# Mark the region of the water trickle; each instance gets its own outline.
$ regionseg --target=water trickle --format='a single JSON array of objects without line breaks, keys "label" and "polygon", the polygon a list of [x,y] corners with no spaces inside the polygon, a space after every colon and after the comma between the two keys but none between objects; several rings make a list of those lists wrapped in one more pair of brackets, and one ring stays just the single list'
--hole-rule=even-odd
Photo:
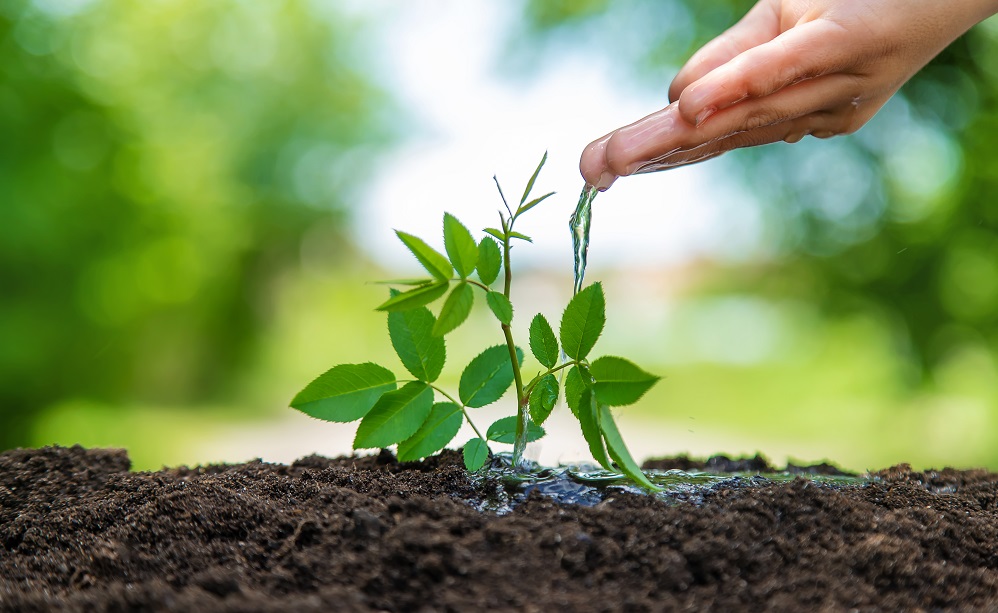
[{"label": "water trickle", "polygon": [[569,227],[572,234],[574,257],[574,295],[581,291],[586,268],[592,215],[592,203],[598,191],[596,188],[587,184],[581,192],[577,206],[570,219]]}]

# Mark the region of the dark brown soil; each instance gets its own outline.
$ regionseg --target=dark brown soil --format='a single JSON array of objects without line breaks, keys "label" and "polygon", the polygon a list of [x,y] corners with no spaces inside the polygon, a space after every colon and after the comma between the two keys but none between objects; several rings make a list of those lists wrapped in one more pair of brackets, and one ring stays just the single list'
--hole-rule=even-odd
[{"label": "dark brown soil", "polygon": [[[124,451],[48,448],[0,453],[0,611],[204,611],[454,611],[499,610],[549,611],[774,610],[998,610],[998,476],[984,471],[911,472],[904,466],[882,472],[869,484],[835,489],[801,478],[785,483],[751,479],[748,486],[714,488],[697,505],[616,491],[596,506],[562,505],[535,493],[505,516],[476,510],[497,486],[495,482],[471,483],[453,452],[424,463],[399,465],[389,453],[367,458],[306,458],[290,466],[260,463],[132,473]],[[700,466],[682,458],[657,464],[666,468]]]}]

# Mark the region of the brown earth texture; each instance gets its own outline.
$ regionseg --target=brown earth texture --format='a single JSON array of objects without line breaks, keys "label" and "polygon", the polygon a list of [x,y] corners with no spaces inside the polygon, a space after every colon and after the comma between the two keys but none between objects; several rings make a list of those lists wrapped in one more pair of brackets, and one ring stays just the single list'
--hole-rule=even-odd
[{"label": "brown earth texture", "polygon": [[832,473],[830,467],[787,468],[798,477],[751,476],[773,472],[761,457],[736,463],[719,456],[704,463],[681,458],[648,463],[656,469],[739,471],[741,476],[657,497],[614,486],[582,493],[575,504],[535,491],[508,494],[499,477],[469,477],[454,451],[419,463],[399,464],[389,452],[362,458],[307,457],[289,466],[259,462],[136,473],[124,451],[74,447],[10,451],[0,454],[0,611],[696,611],[869,611],[998,610],[998,475],[983,470],[914,472],[903,466],[870,475],[868,479],[830,482],[807,473]]}]

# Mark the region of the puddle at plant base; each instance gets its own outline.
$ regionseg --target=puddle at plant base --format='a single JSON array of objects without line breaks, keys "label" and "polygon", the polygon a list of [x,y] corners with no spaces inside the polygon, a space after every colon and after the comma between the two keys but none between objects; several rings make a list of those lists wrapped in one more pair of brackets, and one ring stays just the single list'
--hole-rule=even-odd
[{"label": "puddle at plant base", "polygon": [[488,481],[497,484],[490,500],[479,508],[502,515],[511,511],[534,491],[559,503],[595,506],[614,494],[623,492],[653,496],[667,503],[687,502],[699,505],[703,503],[706,496],[718,490],[757,487],[792,481],[799,477],[820,485],[832,487],[861,486],[871,482],[871,478],[855,476],[836,476],[789,472],[756,473],[751,472],[715,473],[692,471],[651,469],[644,471],[652,482],[663,488],[663,492],[651,493],[639,487],[621,474],[586,465],[543,467],[533,463],[527,464],[524,472],[513,471],[510,453],[495,454],[487,469],[473,476],[479,486]]}]

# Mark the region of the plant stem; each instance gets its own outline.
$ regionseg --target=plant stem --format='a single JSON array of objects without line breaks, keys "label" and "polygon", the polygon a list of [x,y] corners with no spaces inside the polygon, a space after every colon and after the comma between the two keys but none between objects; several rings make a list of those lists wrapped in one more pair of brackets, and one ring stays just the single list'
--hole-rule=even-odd
[{"label": "plant stem", "polygon": [[485,436],[482,435],[471,419],[465,406],[454,398],[444,390],[430,383],[431,388],[438,392],[450,401],[460,407],[468,423],[472,428],[478,437],[483,440],[487,440]]},{"label": "plant stem", "polygon": [[577,360],[572,360],[541,373],[534,377],[525,387],[525,395],[529,398],[532,391],[538,382],[546,376],[560,371],[566,368],[583,363]]},{"label": "plant stem", "polygon": [[[508,324],[502,324],[502,329],[509,352],[514,376],[517,407],[517,424],[512,461],[514,470],[519,469],[527,441],[527,407],[529,396],[524,394],[522,375],[516,352],[516,348],[511,328]],[[512,230],[512,221],[504,229],[506,236],[503,242],[504,256],[504,294],[506,298],[510,298],[512,278],[510,234]]]},{"label": "plant stem", "polygon": [[512,276],[512,271],[510,263],[510,251],[511,253],[510,239],[507,232],[507,237],[504,241],[504,270],[505,276],[504,281],[504,294],[507,299],[510,299]]}]

